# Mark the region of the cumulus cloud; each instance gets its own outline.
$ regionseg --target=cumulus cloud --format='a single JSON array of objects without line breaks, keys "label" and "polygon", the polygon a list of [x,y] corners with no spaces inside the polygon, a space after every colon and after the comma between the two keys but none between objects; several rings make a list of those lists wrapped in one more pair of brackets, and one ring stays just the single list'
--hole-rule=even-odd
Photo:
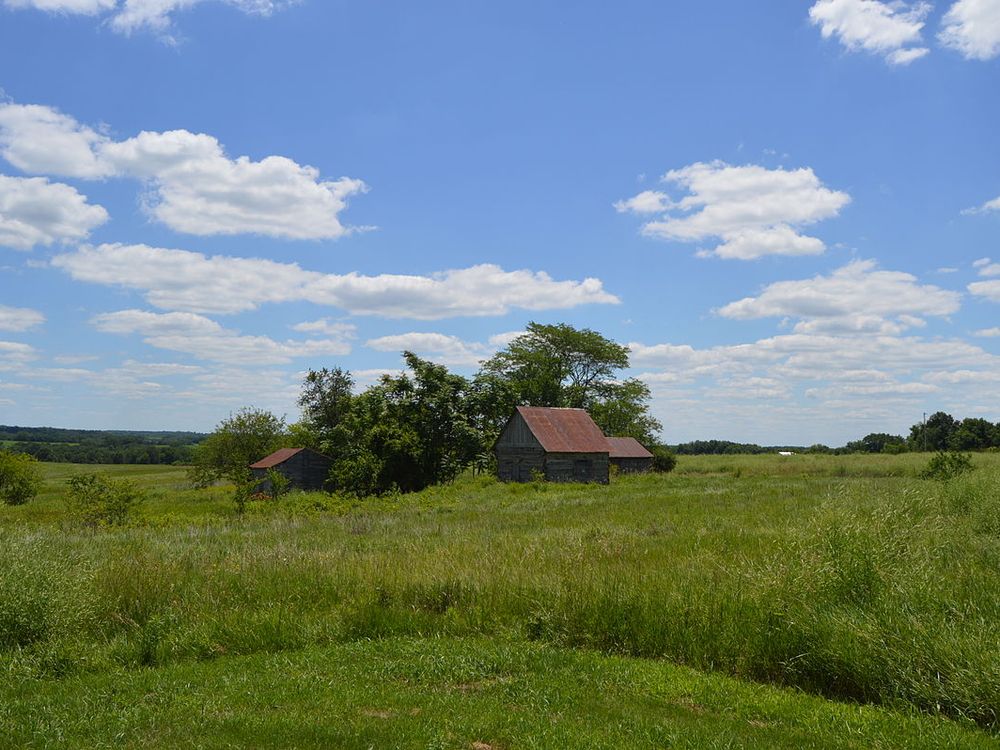
[{"label": "cumulus cloud", "polygon": [[45,320],[45,316],[39,311],[27,308],[19,308],[2,305],[0,305],[0,330],[16,332],[22,332],[41,325]]},{"label": "cumulus cloud", "polygon": [[804,280],[776,282],[766,287],[758,296],[745,298],[723,306],[716,311],[721,316],[734,319],[751,319],[771,317],[786,317],[800,320],[795,330],[802,333],[831,333],[870,332],[896,334],[907,328],[924,326],[923,316],[948,316],[960,308],[960,295],[956,292],[918,283],[916,277],[904,272],[878,270],[873,260],[852,262],[827,276],[818,276]]},{"label": "cumulus cloud", "polygon": [[[657,238],[689,242],[718,238],[723,241],[713,250],[701,252],[724,258],[750,260],[769,255],[814,255],[822,253],[826,247],[821,240],[802,235],[795,229],[835,216],[851,200],[848,194],[826,188],[810,168],[793,170],[771,169],[756,165],[732,166],[720,161],[697,163],[666,173],[661,180],[688,192],[680,201],[658,200],[666,210],[660,217],[644,223],[642,233]],[[619,211],[649,213],[654,201],[641,198],[642,194],[616,204]]]},{"label": "cumulus cloud", "polygon": [[450,366],[475,366],[492,354],[495,349],[481,343],[465,341],[456,336],[439,333],[428,333],[412,332],[401,334],[384,336],[367,341],[366,346],[375,350],[395,352],[412,351],[418,355],[425,356],[438,363]]},{"label": "cumulus cloud", "polygon": [[56,175],[91,179],[109,176],[114,168],[100,156],[100,150],[108,141],[107,137],[50,107],[39,105],[22,105],[8,102],[0,104],[0,153],[9,163],[27,173]]},{"label": "cumulus cloud", "polygon": [[145,343],[157,348],[188,354],[203,360],[233,364],[252,362],[259,365],[284,364],[295,358],[350,354],[350,343],[343,338],[311,339],[280,342],[265,336],[243,335],[201,315],[180,312],[160,313],[132,309],[97,315],[90,321],[98,330],[107,333],[143,335]]},{"label": "cumulus cloud", "polygon": [[[975,399],[1000,396],[1000,392],[984,393],[982,385],[1000,370],[1000,358],[958,339],[932,339],[875,333],[835,334],[795,332],[738,344],[701,348],[671,343],[655,344],[629,343],[632,363],[652,389],[654,410],[668,426],[668,441],[714,436],[768,442],[812,443],[819,439],[842,442],[872,431],[901,430],[916,420],[907,416],[931,408],[926,399],[938,392],[951,373],[962,371],[961,382],[969,386],[948,388],[949,403],[960,412]],[[782,425],[783,435],[774,433],[775,425]],[[825,435],[816,431],[822,424]]]},{"label": "cumulus cloud", "polygon": [[612,304],[619,300],[604,290],[601,281],[590,278],[579,281],[556,281],[544,273],[525,270],[506,271],[495,265],[486,264],[424,276],[383,274],[369,277],[354,273],[338,275],[304,270],[296,263],[205,255],[188,251],[118,244],[87,247],[54,257],[52,263],[78,280],[133,289],[143,292],[150,303],[162,309],[206,313],[234,313],[254,309],[263,303],[303,301],[340,308],[353,314],[430,320],[449,317],[502,315],[516,308],[531,310],[563,309],[591,303]]},{"label": "cumulus cloud", "polygon": [[0,103],[0,152],[11,164],[28,173],[88,178],[120,177],[138,179],[147,187],[142,203],[151,216],[176,231],[203,236],[253,234],[290,239],[336,239],[351,230],[338,219],[350,197],[368,191],[364,181],[347,177],[323,181],[318,170],[281,156],[269,156],[257,162],[246,156],[231,159],[216,138],[183,130],[144,133],[118,142],[47,106]]},{"label": "cumulus cloud", "polygon": [[981,297],[993,302],[1000,302],[1000,280],[989,280],[991,281],[974,282],[968,285],[968,289],[971,294]]},{"label": "cumulus cloud", "polygon": [[[173,14],[200,4],[206,0],[125,0],[120,5],[118,0],[4,0],[4,6],[13,9],[34,9],[52,13],[88,15],[108,14],[111,28],[123,34],[130,34],[139,30],[148,30],[159,33],[165,41],[173,41],[173,37],[168,34],[173,22]],[[221,0],[227,5],[246,13],[265,17],[294,1],[280,2],[276,0]]]},{"label": "cumulus cloud", "polygon": [[19,365],[30,361],[36,358],[37,354],[35,350],[32,346],[18,342],[0,341],[0,370],[6,369],[12,366]]},{"label": "cumulus cloud", "polygon": [[[981,60],[988,60],[1000,55],[1000,0],[958,0],[951,7],[943,18],[943,27],[938,36],[940,44],[960,52],[966,59]],[[995,202],[1000,208],[1000,197]]]},{"label": "cumulus cloud", "polygon": [[86,238],[94,228],[104,223],[109,218],[106,210],[98,205],[89,204],[86,198],[70,186],[58,183],[50,183],[46,178],[16,178],[0,174],[0,245],[18,250],[29,250],[38,245],[47,246],[57,242],[77,241]]},{"label": "cumulus cloud", "polygon": [[1000,337],[1000,327],[993,327],[975,331],[973,335],[980,337],[992,338],[995,337]]},{"label": "cumulus cloud", "polygon": [[810,9],[809,14],[812,24],[819,26],[823,38],[835,37],[850,51],[864,51],[881,55],[892,65],[906,65],[930,52],[923,44],[922,32],[926,19],[932,8],[929,2],[919,2],[908,4],[901,2],[881,2],[877,0],[819,0]]},{"label": "cumulus cloud", "polygon": [[95,15],[115,8],[119,0],[4,0],[5,7],[12,9],[35,9],[51,13],[66,14]]},{"label": "cumulus cloud", "polygon": [[967,215],[971,215],[996,211],[1000,211],[1000,196],[987,202],[980,206],[963,210],[962,213]]}]

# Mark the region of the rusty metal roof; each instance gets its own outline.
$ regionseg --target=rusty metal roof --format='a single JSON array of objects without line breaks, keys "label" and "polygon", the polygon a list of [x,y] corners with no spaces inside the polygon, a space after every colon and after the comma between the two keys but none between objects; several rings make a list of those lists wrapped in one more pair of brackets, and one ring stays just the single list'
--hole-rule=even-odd
[{"label": "rusty metal roof", "polygon": [[585,410],[570,408],[538,407],[518,406],[517,410],[535,437],[547,452],[609,453],[607,438]]},{"label": "rusty metal roof", "polygon": [[610,458],[642,458],[644,459],[653,458],[653,454],[641,445],[635,438],[629,437],[608,437],[606,439],[610,448]]},{"label": "rusty metal roof", "polygon": [[303,450],[303,448],[283,448],[276,451],[268,456],[253,464],[248,468],[255,469],[263,469],[272,468],[286,461]]}]

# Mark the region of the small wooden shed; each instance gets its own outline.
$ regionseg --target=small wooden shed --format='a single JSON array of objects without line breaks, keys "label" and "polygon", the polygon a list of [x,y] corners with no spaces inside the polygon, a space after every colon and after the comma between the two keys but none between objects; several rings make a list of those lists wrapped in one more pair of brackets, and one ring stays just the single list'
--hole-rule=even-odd
[{"label": "small wooden shed", "polygon": [[270,489],[266,474],[270,468],[276,470],[289,479],[291,488],[306,490],[322,490],[327,479],[332,463],[332,459],[308,448],[282,448],[250,466],[254,478],[260,480],[258,491],[266,491]]},{"label": "small wooden shed", "polygon": [[530,482],[535,476],[543,476],[547,481],[609,483],[609,446],[603,433],[584,409],[520,406],[510,418],[494,446],[500,481]]},{"label": "small wooden shed", "polygon": [[610,452],[609,457],[611,465],[616,465],[621,473],[645,473],[652,470],[653,454],[640,444],[635,438],[627,437],[607,437]]}]

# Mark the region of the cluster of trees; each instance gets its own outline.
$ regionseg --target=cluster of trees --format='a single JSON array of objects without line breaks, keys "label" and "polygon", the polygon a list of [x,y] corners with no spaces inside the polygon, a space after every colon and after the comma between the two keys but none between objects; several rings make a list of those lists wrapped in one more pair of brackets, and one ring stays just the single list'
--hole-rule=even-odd
[{"label": "cluster of trees", "polygon": [[[307,372],[300,397],[301,421],[290,426],[263,411],[245,410],[235,415],[196,448],[194,477],[201,483],[217,478],[247,481],[245,466],[283,444],[314,448],[334,459],[330,477],[330,489],[361,496],[397,491],[412,491],[452,479],[469,466],[479,471],[492,468],[492,445],[517,405],[586,408],[606,434],[632,437],[653,446],[661,426],[649,413],[649,388],[637,379],[619,379],[619,372],[628,367],[628,349],[589,329],[530,323],[526,332],[484,363],[471,379],[404,351],[406,370],[398,375],[384,375],[379,382],[356,394],[351,373],[338,368]],[[237,442],[253,451],[231,449]]]},{"label": "cluster of trees", "polygon": [[188,432],[158,432],[106,431],[0,426],[0,439],[13,451],[29,455],[41,461],[95,464],[167,464],[188,463],[192,460],[194,447],[205,435]]},{"label": "cluster of trees", "polygon": [[841,447],[831,447],[821,444],[806,446],[764,446],[720,440],[698,440],[671,446],[672,450],[679,455],[720,454],[761,454],[787,450],[799,453],[842,454],[861,453],[893,453],[933,451],[974,451],[1000,448],[1000,422],[994,424],[983,418],[967,418],[958,420],[944,412],[936,412],[928,418],[913,425],[907,437],[885,433],[871,433],[858,440],[851,441]]}]

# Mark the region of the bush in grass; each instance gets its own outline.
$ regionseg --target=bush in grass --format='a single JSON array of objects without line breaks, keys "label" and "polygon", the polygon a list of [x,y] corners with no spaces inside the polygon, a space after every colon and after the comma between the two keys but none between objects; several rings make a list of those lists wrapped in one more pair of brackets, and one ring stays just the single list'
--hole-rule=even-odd
[{"label": "bush in grass", "polygon": [[126,479],[114,479],[105,474],[89,473],[71,477],[67,482],[69,489],[67,500],[71,517],[86,526],[94,527],[122,525],[128,522],[135,507],[145,499],[146,493],[133,482]]},{"label": "bush in grass", "polygon": [[954,478],[973,469],[971,454],[954,451],[938,451],[921,473],[921,478],[946,481]]},{"label": "bush in grass", "polygon": [[37,495],[41,485],[41,476],[37,460],[28,454],[0,451],[0,501],[8,505],[22,505]]},{"label": "bush in grass", "polygon": [[272,499],[276,499],[281,496],[289,492],[291,484],[291,480],[275,468],[269,468],[267,471],[267,480],[266,478],[267,493]]},{"label": "bush in grass", "polygon": [[662,446],[654,446],[651,450],[653,457],[652,467],[654,472],[661,473],[667,473],[671,471],[675,468],[677,460],[675,455],[668,449]]}]

